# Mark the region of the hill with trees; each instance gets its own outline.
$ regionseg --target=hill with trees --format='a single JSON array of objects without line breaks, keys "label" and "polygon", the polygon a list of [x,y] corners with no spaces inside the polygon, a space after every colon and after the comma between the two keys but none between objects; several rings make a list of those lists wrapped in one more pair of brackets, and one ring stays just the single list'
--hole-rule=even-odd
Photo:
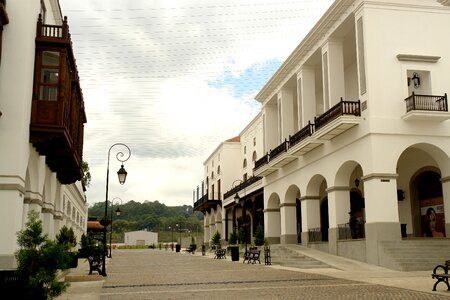
[{"label": "hill with trees", "polygon": [[[203,234],[203,214],[199,212],[194,212],[193,207],[187,205],[170,207],[157,201],[146,201],[142,203],[131,200],[131,201],[121,204],[114,202],[114,207],[108,206],[108,220],[111,216],[111,208],[113,213],[113,242],[123,242],[123,233],[131,231],[144,230],[159,232],[159,242],[171,242],[173,236],[176,238],[179,233],[185,236],[199,236]],[[89,208],[88,216],[90,220],[100,220],[104,218],[105,208],[104,202],[98,202]],[[120,216],[115,215],[118,207],[120,210]]]}]

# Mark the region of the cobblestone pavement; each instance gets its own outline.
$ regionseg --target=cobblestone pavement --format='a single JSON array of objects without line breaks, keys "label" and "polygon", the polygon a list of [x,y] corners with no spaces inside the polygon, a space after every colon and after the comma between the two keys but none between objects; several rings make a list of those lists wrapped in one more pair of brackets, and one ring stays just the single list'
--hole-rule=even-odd
[{"label": "cobblestone pavement", "polygon": [[114,250],[112,258],[108,261],[107,268],[108,275],[105,279],[101,292],[100,299],[212,299],[359,299],[415,299],[419,300],[432,299],[450,299],[445,295],[411,290],[325,276],[320,274],[307,273],[270,267],[263,264],[259,265],[244,264],[240,261],[220,260],[198,254],[176,253],[171,251],[143,249],[141,250]]}]

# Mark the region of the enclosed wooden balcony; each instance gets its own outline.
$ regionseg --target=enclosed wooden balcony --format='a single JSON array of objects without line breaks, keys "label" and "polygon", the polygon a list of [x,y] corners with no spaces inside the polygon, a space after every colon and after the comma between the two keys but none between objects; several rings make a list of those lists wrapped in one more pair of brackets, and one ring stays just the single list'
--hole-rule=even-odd
[{"label": "enclosed wooden balcony", "polygon": [[86,120],[83,97],[81,89],[66,18],[61,26],[43,24],[40,16],[37,23],[35,68],[30,131],[30,141],[39,153],[46,157],[46,163],[51,170],[56,173],[59,181],[64,184],[69,184],[81,179],[83,174],[82,169],[82,159],[84,132],[84,124]]},{"label": "enclosed wooden balcony", "polygon": [[426,95],[419,95],[414,93],[410,96],[405,99],[406,109],[406,114],[401,117],[405,120],[411,120],[430,121],[441,122],[449,119],[450,117],[448,110],[447,94],[446,93],[442,96]]},{"label": "enclosed wooden balcony", "polygon": [[361,105],[360,101],[345,101],[341,98],[340,102],[321,115],[315,118],[314,122],[315,126],[315,131],[314,136],[316,139],[329,140],[346,131],[353,127],[361,122]]}]

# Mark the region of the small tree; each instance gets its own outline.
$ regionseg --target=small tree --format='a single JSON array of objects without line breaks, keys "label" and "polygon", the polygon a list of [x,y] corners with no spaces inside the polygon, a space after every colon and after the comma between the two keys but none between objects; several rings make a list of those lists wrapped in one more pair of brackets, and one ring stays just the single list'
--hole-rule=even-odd
[{"label": "small tree", "polygon": [[74,247],[75,247],[77,243],[76,238],[74,232],[72,228],[68,228],[65,224],[60,230],[56,237],[57,244],[66,245],[67,249],[70,250]]},{"label": "small tree", "polygon": [[42,227],[42,223],[37,212],[31,210],[28,214],[28,220],[25,228],[17,234],[17,241],[20,248],[15,254],[18,263],[17,270],[19,276],[26,282],[24,293],[34,299],[51,299],[63,293],[68,286],[68,283],[58,281],[56,277],[58,269],[64,270],[69,268],[71,257],[65,245],[59,244],[50,240],[46,234],[43,234]]},{"label": "small tree", "polygon": [[238,232],[238,237],[240,245],[241,244],[245,244],[247,240],[247,235],[245,230],[244,227],[241,227]]},{"label": "small tree", "polygon": [[262,225],[260,224],[259,224],[256,229],[255,233],[254,242],[256,246],[260,246],[264,245],[264,230]]},{"label": "small tree", "polygon": [[220,248],[220,244],[221,236],[219,232],[217,230],[216,232],[213,236],[211,240],[212,242],[212,244],[217,245],[218,248]]},{"label": "small tree", "polygon": [[229,239],[229,243],[232,245],[236,245],[238,241],[238,236],[236,230],[236,228],[233,228],[233,230],[230,235]]}]

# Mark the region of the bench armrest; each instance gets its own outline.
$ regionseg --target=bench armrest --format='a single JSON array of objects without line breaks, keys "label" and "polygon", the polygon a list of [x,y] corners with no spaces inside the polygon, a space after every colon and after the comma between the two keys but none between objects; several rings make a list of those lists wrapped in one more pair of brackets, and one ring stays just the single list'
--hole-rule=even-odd
[{"label": "bench armrest", "polygon": [[437,274],[437,272],[439,269],[443,269],[441,270],[446,274],[448,274],[448,270],[447,266],[441,265],[437,265],[433,270],[433,274]]}]

